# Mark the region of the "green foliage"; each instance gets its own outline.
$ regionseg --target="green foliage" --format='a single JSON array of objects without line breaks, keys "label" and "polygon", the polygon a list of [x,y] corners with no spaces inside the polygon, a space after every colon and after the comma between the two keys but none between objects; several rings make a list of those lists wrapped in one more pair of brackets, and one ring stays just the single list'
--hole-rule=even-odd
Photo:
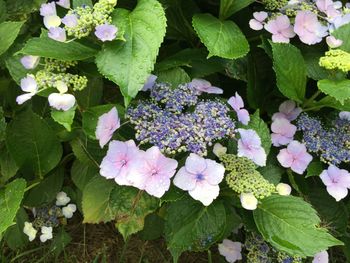
[{"label": "green foliage", "polygon": [[25,208],[20,208],[17,212],[15,219],[16,224],[13,225],[9,227],[6,231],[4,235],[4,241],[5,239],[7,245],[13,250],[19,249],[25,246],[28,242],[28,236],[27,236],[23,233],[24,223],[24,222],[28,221],[28,216],[24,209]]},{"label": "green foliage", "polygon": [[333,80],[324,79],[319,81],[318,82],[318,88],[324,93],[332,97],[341,103],[341,105],[344,105],[345,101],[350,99],[350,80],[333,81]]},{"label": "green foliage", "polygon": [[176,67],[174,68],[158,72],[157,75],[158,76],[157,81],[170,83],[173,87],[177,87],[180,84],[187,83],[191,81],[190,77],[189,76],[186,72],[185,70],[184,70],[180,67]]},{"label": "green foliage", "polygon": [[350,33],[350,24],[347,24],[340,27],[333,32],[332,35],[338,39],[342,40],[343,42],[339,49],[341,49],[347,52],[350,52],[350,41],[348,37]]},{"label": "green foliage", "polygon": [[94,176],[98,174],[98,168],[94,166],[90,166],[83,163],[78,160],[75,160],[72,166],[71,171],[71,176],[72,180],[79,190],[83,191],[85,187]]},{"label": "green foliage", "polygon": [[51,111],[51,116],[55,121],[63,126],[68,130],[66,131],[71,131],[71,126],[72,126],[75,114],[76,106],[73,107],[66,111],[57,110],[53,109]]},{"label": "green foliage", "polygon": [[0,55],[2,55],[13,43],[17,37],[23,24],[23,22],[4,22],[0,24]]},{"label": "green foliage", "polygon": [[233,59],[241,57],[247,54],[249,50],[249,45],[245,37],[239,28],[234,22],[229,20],[225,21],[221,21],[213,16],[209,14],[196,14],[193,18],[192,22],[193,26],[201,40],[201,41],[207,48],[209,52],[208,58],[216,56],[229,59]]},{"label": "green foliage", "polygon": [[229,18],[230,16],[254,2],[254,0],[221,0],[220,3],[220,19],[223,20]]},{"label": "green foliage", "polygon": [[332,246],[342,245],[342,242],[336,239],[327,233],[326,229],[319,226],[321,221],[316,212],[311,205],[307,203],[298,197],[273,195],[267,198],[263,199],[257,210],[254,211],[254,219],[259,231],[268,242],[278,249],[286,252],[292,255],[298,255],[304,257],[310,256],[311,257],[320,251],[325,250]]}]

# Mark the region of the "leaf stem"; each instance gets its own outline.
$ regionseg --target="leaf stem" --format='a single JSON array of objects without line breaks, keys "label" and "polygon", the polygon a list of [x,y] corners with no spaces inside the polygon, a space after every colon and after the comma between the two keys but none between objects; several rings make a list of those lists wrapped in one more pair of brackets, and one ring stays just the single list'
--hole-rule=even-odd
[{"label": "leaf stem", "polygon": [[210,249],[207,250],[208,254],[208,263],[212,263],[212,254]]},{"label": "leaf stem", "polygon": [[303,103],[303,108],[304,108],[315,100],[321,93],[320,89],[319,91],[318,89],[312,96]]}]

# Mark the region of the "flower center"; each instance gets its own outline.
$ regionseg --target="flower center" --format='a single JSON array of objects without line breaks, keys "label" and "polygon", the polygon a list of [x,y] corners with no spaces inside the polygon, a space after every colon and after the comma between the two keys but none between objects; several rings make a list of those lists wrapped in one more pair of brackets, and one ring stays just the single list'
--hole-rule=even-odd
[{"label": "flower center", "polygon": [[203,181],[204,179],[204,175],[200,173],[196,175],[196,180],[199,181]]},{"label": "flower center", "polygon": [[158,174],[158,170],[156,169],[152,169],[151,171],[151,175],[154,176]]}]

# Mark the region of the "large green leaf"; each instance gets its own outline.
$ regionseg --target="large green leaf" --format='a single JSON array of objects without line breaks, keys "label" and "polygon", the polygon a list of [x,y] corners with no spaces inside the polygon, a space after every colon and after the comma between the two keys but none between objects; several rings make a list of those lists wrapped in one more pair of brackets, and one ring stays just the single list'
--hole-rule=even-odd
[{"label": "large green leaf", "polygon": [[153,69],[159,49],[165,35],[166,23],[165,13],[160,3],[155,0],[140,0],[135,8],[132,12],[122,9],[117,9],[114,13],[115,23],[125,25],[125,42],[121,41],[114,41],[105,45],[102,51],[97,54],[96,63],[100,72],[109,79],[119,85],[127,105],[129,100],[137,95],[138,91],[141,90],[149,75]]},{"label": "large green leaf", "polygon": [[17,37],[24,22],[4,22],[0,24],[0,55],[4,53],[13,43]]},{"label": "large green leaf", "polygon": [[53,109],[51,111],[51,117],[58,123],[65,127],[67,131],[71,131],[71,126],[72,126],[75,114],[76,106],[75,106],[66,111],[64,111]]},{"label": "large green leaf", "polygon": [[343,104],[342,104],[337,100],[333,97],[329,96],[327,96],[318,101],[313,103],[310,107],[316,107],[320,108],[325,107],[329,107],[342,111],[350,111],[350,99],[345,100]]},{"label": "large green leaf", "polygon": [[19,168],[7,149],[6,145],[5,145],[1,148],[0,153],[0,174],[1,172],[0,179],[0,184],[4,184],[5,183],[11,178],[16,175],[17,172]]},{"label": "large green leaf", "polygon": [[247,40],[237,25],[232,21],[221,21],[210,14],[196,14],[193,18],[192,23],[195,30],[200,38],[202,43],[206,46],[209,52],[208,57],[214,56],[218,56],[223,58],[232,59],[238,58],[243,56],[247,54],[249,50],[249,45]]},{"label": "large green leaf", "polygon": [[240,10],[246,7],[255,1],[256,0],[221,0],[220,3],[220,19],[222,19],[223,20],[228,18],[235,13]]},{"label": "large green leaf", "polygon": [[260,112],[258,109],[252,116],[251,114],[251,119],[247,126],[244,126],[244,128],[247,127],[247,128],[255,130],[259,136],[261,140],[262,145],[267,155],[269,154],[272,142],[271,139],[270,131],[267,125],[260,117]]},{"label": "large green leaf", "polygon": [[173,86],[171,87],[176,87],[180,84],[187,83],[191,81],[190,77],[188,75],[185,70],[184,70],[180,67],[176,67],[174,68],[158,72],[156,72],[157,77],[158,75],[157,81],[162,82],[166,82],[171,84]]},{"label": "large green leaf", "polygon": [[302,257],[313,256],[320,251],[325,250],[332,246],[338,245],[342,245],[343,243],[327,233],[326,229],[319,226],[321,221],[316,212],[311,205],[307,203],[300,198],[291,196],[287,196],[273,195],[262,200],[258,207],[258,209],[254,210],[254,219],[259,230],[263,237],[275,247],[292,255],[298,255]]},{"label": "large green leaf", "polygon": [[75,160],[72,166],[71,171],[71,176],[72,180],[79,190],[83,191],[85,187],[94,176],[99,174],[99,172],[98,168],[94,166],[90,166],[83,163],[78,160]]},{"label": "large green leaf", "polygon": [[277,86],[283,95],[290,99],[300,102],[304,100],[306,84],[306,68],[304,60],[302,55],[299,49],[294,46],[290,44],[274,43],[270,42],[272,47],[273,57],[273,64],[275,72],[276,72]]},{"label": "large green leaf", "polygon": [[47,173],[57,165],[61,158],[62,154],[62,147],[52,130],[44,120],[31,111],[26,111],[14,117],[16,118],[8,125],[6,132],[6,141],[7,147],[11,155],[19,167],[35,171],[40,177]]},{"label": "large green leaf", "polygon": [[7,245],[13,250],[15,250],[23,247],[29,242],[28,240],[28,236],[23,233],[24,223],[27,221],[29,221],[28,216],[24,208],[20,208],[17,213],[15,218],[16,224],[13,225],[9,227],[6,231],[4,235],[4,241],[5,239]]},{"label": "large green leaf", "polygon": [[346,100],[350,99],[350,80],[332,81],[334,80],[323,79],[325,80],[322,80],[318,81],[318,88],[324,93],[334,98],[338,101],[343,105]]},{"label": "large green leaf", "polygon": [[11,226],[18,210],[23,197],[26,185],[26,181],[23,179],[17,179],[6,185],[4,189],[0,189],[0,212],[1,216],[0,225],[0,237],[5,230],[10,226]]}]

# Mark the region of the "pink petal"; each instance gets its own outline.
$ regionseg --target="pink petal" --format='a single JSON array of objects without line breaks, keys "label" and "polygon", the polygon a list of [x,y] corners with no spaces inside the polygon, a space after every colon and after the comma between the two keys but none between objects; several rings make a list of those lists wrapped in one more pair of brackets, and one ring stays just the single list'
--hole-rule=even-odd
[{"label": "pink petal", "polygon": [[237,111],[242,108],[244,107],[244,103],[242,98],[236,91],[235,96],[233,96],[228,100],[228,104],[231,105],[232,108],[236,111]]},{"label": "pink petal", "polygon": [[212,87],[207,88],[205,92],[209,94],[223,94],[223,90],[220,88],[214,86],[210,86]]},{"label": "pink petal", "polygon": [[264,28],[262,27],[264,27],[262,23],[255,19],[251,19],[249,22],[249,25],[251,29],[258,31],[262,29]]},{"label": "pink petal", "polygon": [[292,167],[291,166],[294,160],[293,155],[292,155],[286,150],[288,149],[282,149],[277,156],[277,159],[282,166],[286,168]]},{"label": "pink petal", "polygon": [[273,34],[272,37],[272,41],[275,43],[288,43],[290,42],[289,38],[288,38],[281,34]]},{"label": "pink petal", "polygon": [[237,111],[236,111],[238,119],[242,124],[247,125],[249,123],[250,119],[249,112],[245,109],[241,109]]},{"label": "pink petal", "polygon": [[268,17],[268,13],[263,11],[259,12],[255,12],[254,11],[253,16],[257,21],[262,22]]},{"label": "pink petal", "polygon": [[329,185],[331,186],[327,186],[327,191],[330,195],[336,199],[336,201],[339,201],[347,196],[348,192],[348,189],[345,187],[337,185]]},{"label": "pink petal", "polygon": [[265,166],[266,164],[266,160],[267,158],[265,150],[261,147],[260,147],[256,149],[253,149],[253,156],[252,160],[256,165],[261,166]]},{"label": "pink petal", "polygon": [[197,154],[191,153],[187,159],[186,160],[185,166],[187,171],[190,173],[194,174],[194,175],[203,173],[207,167],[206,160],[198,155]]},{"label": "pink petal", "polygon": [[181,189],[186,191],[193,190],[196,186],[196,182],[195,175],[188,172],[187,171],[185,167],[182,167],[177,173],[173,181],[174,185]]},{"label": "pink petal", "polygon": [[225,169],[223,165],[218,163],[215,161],[208,159],[206,159],[207,167],[203,174],[205,175],[205,179],[209,184],[213,185],[217,185],[222,181],[224,177]]},{"label": "pink petal", "polygon": [[303,174],[304,172],[307,168],[309,164],[312,160],[312,156],[310,154],[306,153],[304,154],[296,157],[299,159],[294,160],[293,164],[291,165],[291,169],[295,172],[299,174]]},{"label": "pink petal", "polygon": [[168,176],[160,174],[161,175],[156,176],[152,176],[148,178],[150,179],[146,182],[145,191],[149,194],[158,198],[162,197],[167,190],[169,190],[170,184],[170,180]]},{"label": "pink petal", "polygon": [[220,189],[218,185],[211,185],[204,180],[199,183],[197,183],[195,188],[194,189],[189,191],[189,193],[193,199],[200,201],[203,205],[207,206],[214,202],[212,201],[218,197]]},{"label": "pink petal", "polygon": [[283,135],[274,133],[272,133],[271,136],[272,141],[273,145],[277,147],[280,146],[289,144],[293,139],[293,137],[287,137]]}]

